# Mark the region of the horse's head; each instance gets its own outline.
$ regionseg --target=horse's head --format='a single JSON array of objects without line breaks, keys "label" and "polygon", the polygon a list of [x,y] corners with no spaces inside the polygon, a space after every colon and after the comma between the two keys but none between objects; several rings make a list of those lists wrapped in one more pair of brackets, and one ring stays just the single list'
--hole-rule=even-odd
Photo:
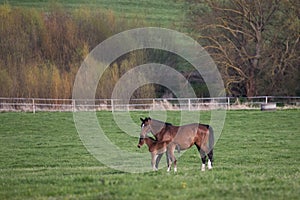
[{"label": "horse's head", "polygon": [[151,127],[150,126],[151,122],[151,118],[149,117],[144,119],[140,118],[141,122],[142,121],[141,125],[141,129],[140,138],[145,138],[148,132],[149,133],[151,131]]}]

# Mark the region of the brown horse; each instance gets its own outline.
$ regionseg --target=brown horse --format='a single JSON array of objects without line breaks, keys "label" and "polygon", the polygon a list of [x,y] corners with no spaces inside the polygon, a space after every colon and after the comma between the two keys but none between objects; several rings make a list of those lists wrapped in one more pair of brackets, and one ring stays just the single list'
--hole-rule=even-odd
[{"label": "brown horse", "polygon": [[[154,171],[158,170],[158,165],[160,161],[161,158],[165,152],[167,152],[168,143],[166,142],[160,142],[150,137],[146,137],[142,138],[143,137],[139,138],[138,148],[139,148],[145,143],[147,144],[149,152],[151,153],[151,164],[152,168]],[[168,171],[170,171],[171,165],[172,164],[170,158],[169,160],[168,154],[166,154],[167,158]],[[174,145],[177,150],[179,151],[178,147],[175,145]]]},{"label": "brown horse", "polygon": [[174,151],[176,147],[182,150],[190,149],[189,148],[194,145],[196,146],[201,156],[202,164],[201,170],[205,172],[206,156],[207,154],[208,158],[208,169],[212,169],[213,155],[214,135],[212,127],[208,125],[200,124],[196,123],[179,126],[175,126],[169,123],[162,122],[148,117],[144,119],[140,118],[142,122],[141,129],[140,138],[145,138],[147,133],[151,132],[158,142],[164,142],[168,145],[167,148],[167,153],[169,157],[174,164],[174,171],[177,171],[176,164],[176,159],[174,155]]}]

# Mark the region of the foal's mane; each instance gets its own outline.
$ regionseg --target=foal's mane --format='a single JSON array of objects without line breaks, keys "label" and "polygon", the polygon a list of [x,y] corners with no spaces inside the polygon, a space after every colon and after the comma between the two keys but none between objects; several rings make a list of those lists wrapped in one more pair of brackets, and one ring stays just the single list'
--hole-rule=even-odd
[{"label": "foal's mane", "polygon": [[149,136],[145,137],[148,138],[152,141],[158,142],[157,141],[155,138]]}]

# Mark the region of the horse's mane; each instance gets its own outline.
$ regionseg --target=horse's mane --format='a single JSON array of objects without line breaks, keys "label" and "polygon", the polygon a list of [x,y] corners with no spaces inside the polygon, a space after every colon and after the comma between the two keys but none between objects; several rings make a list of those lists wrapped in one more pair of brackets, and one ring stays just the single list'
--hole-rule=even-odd
[{"label": "horse's mane", "polygon": [[165,122],[154,119],[150,119],[152,120],[159,123],[164,124],[167,126],[171,126],[172,124],[168,122]]},{"label": "horse's mane", "polygon": [[147,118],[145,119],[149,120],[150,119],[152,121],[151,126],[153,132],[151,133],[154,135],[155,135],[161,131],[161,130],[165,128],[168,129],[171,125],[172,127],[172,124],[167,122],[163,122],[155,119]]},{"label": "horse's mane", "polygon": [[168,126],[172,126],[172,124],[167,122],[165,122],[165,125]]}]

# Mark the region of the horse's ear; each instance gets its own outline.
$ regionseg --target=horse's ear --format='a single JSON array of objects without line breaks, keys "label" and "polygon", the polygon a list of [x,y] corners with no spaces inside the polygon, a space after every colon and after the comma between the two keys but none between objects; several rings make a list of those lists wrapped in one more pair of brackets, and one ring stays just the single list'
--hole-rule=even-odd
[{"label": "horse's ear", "polygon": [[149,118],[148,116],[147,120],[151,120],[150,116]]},{"label": "horse's ear", "polygon": [[141,118],[139,119],[143,122],[145,121]]}]

